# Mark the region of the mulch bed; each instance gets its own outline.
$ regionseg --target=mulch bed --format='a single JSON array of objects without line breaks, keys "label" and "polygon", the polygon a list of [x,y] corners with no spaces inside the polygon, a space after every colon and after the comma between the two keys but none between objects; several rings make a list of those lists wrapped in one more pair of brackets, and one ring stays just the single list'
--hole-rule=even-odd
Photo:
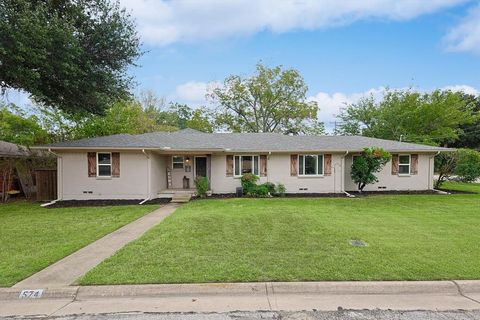
[{"label": "mulch bed", "polygon": [[[55,208],[76,207],[89,207],[110,206],[133,205],[138,205],[144,199],[130,200],[126,200],[113,199],[109,200],[69,200],[59,201],[45,208]],[[168,198],[156,198],[158,199],[153,199],[146,202],[143,204],[163,204],[168,203],[172,200]]]}]

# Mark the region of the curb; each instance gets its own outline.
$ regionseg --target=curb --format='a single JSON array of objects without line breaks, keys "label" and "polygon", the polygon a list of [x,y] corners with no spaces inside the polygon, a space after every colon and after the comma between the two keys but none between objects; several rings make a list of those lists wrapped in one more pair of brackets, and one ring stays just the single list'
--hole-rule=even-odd
[{"label": "curb", "polygon": [[[159,297],[207,295],[215,296],[228,295],[233,296],[237,295],[262,296],[268,295],[273,293],[277,295],[300,294],[337,295],[412,295],[420,294],[441,295],[461,295],[467,293],[480,293],[480,280],[460,280],[458,281],[388,281],[336,282],[268,282],[246,283],[213,283],[191,284],[160,284],[138,285],[124,285],[65,287],[45,288],[40,299],[54,299],[83,300],[107,298]],[[0,301],[18,300],[22,288],[0,288]]]},{"label": "curb", "polygon": [[[56,288],[47,288],[43,289],[43,292],[40,298],[34,299],[27,299],[30,300],[36,300],[41,299],[43,300],[48,299],[55,300],[59,299],[68,300],[74,300],[77,294],[79,287],[60,287]],[[19,297],[23,289],[18,288],[0,288],[0,301],[19,300],[24,300]],[[34,290],[40,288],[25,288],[25,290]]]}]

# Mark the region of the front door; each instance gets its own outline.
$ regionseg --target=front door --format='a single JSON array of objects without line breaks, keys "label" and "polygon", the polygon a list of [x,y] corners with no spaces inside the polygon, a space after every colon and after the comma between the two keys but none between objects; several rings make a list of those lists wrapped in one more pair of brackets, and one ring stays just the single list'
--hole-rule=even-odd
[{"label": "front door", "polygon": [[195,176],[198,177],[200,176],[205,177],[207,176],[207,158],[205,157],[195,157]]}]

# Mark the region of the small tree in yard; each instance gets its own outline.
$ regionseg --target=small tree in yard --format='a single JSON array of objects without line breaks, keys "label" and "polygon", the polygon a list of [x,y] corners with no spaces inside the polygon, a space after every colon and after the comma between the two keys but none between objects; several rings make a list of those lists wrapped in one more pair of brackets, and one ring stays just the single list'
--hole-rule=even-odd
[{"label": "small tree in yard", "polygon": [[435,182],[435,188],[440,188],[443,182],[447,179],[454,174],[455,170],[457,164],[458,156],[457,152],[448,152],[444,153],[440,153],[435,159],[435,170],[438,174],[438,178]]},{"label": "small tree in yard", "polygon": [[476,180],[480,177],[480,152],[474,150],[468,149],[460,149],[457,151],[458,155],[457,166],[456,164],[455,173],[462,181],[467,182],[472,182]]},{"label": "small tree in yard", "polygon": [[378,182],[378,178],[373,174],[380,171],[385,165],[389,160],[391,156],[390,153],[381,148],[371,147],[373,148],[365,148],[362,153],[360,157],[355,157],[351,169],[351,177],[354,182],[358,185],[358,189],[361,193],[365,186],[374,182]]}]

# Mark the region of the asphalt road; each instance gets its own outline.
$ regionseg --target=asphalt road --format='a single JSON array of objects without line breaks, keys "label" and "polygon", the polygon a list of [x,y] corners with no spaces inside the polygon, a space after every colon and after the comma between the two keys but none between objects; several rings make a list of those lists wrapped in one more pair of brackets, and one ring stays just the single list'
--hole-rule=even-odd
[{"label": "asphalt road", "polygon": [[[346,310],[341,310],[332,312],[313,311],[293,312],[239,312],[217,313],[148,313],[114,314],[78,315],[59,317],[50,317],[47,319],[62,320],[211,320],[238,320],[255,319],[267,320],[272,319],[307,320],[375,320],[381,319],[390,320],[419,320],[423,319],[434,320],[469,320],[480,319],[480,310],[472,311],[450,311],[446,312],[424,311],[398,311],[376,310],[364,310],[360,311]],[[10,320],[14,318],[0,318],[0,320]],[[38,320],[43,318],[35,317],[30,319]],[[21,319],[29,319],[29,318],[22,317]]]}]

